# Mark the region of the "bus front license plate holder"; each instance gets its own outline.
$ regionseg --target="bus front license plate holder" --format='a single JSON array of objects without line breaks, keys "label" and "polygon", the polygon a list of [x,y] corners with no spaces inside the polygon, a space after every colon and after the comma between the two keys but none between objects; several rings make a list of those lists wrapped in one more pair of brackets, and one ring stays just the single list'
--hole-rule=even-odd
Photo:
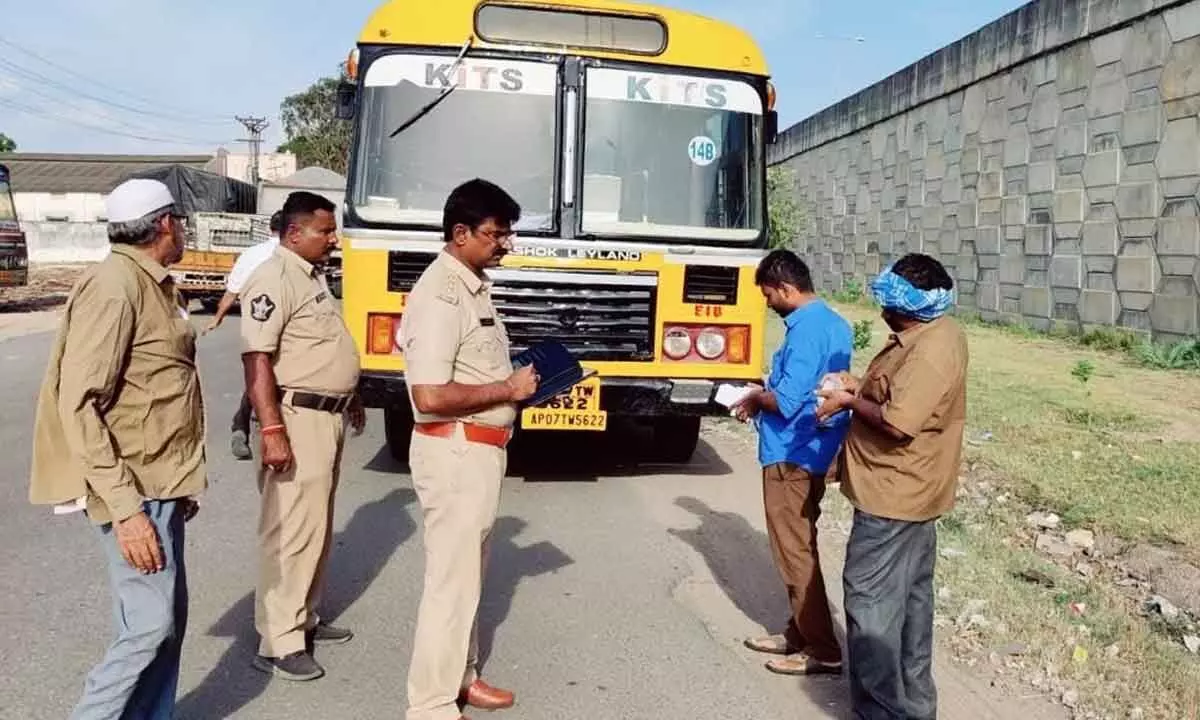
[{"label": "bus front license plate holder", "polygon": [[521,428],[528,430],[551,430],[606,431],[608,412],[600,409],[600,379],[594,375],[573,386],[570,391],[561,394],[538,406],[524,409],[521,415]]}]

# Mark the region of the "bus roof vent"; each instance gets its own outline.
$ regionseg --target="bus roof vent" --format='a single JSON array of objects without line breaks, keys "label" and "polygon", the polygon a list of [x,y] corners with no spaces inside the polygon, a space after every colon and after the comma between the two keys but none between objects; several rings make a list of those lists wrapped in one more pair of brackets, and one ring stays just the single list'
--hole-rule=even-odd
[{"label": "bus roof vent", "polygon": [[500,44],[523,44],[580,49],[607,50],[654,55],[664,53],[667,43],[667,30],[663,22],[656,17],[595,12],[569,9],[521,6],[498,3],[485,3],[477,10],[475,21],[477,35],[485,41]]}]

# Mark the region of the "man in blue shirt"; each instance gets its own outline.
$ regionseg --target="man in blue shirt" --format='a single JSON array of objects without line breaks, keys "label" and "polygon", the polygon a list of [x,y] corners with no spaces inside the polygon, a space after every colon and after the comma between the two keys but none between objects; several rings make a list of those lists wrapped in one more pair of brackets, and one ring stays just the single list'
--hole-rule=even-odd
[{"label": "man in blue shirt", "polygon": [[781,656],[766,663],[770,671],[786,675],[840,674],[842,666],[841,648],[836,637],[817,550],[817,524],[827,473],[849,428],[846,412],[818,424],[816,389],[826,375],[850,369],[853,331],[845,320],[815,295],[810,270],[800,258],[788,250],[776,250],[761,261],[755,279],[769,306],[783,318],[786,330],[783,346],[774,354],[770,375],[764,387],[757,387],[734,407],[735,415],[743,420],[754,418],[759,434],[759,459],[763,469],[763,494],[768,533],[774,558],[787,589],[792,614],[783,633],[745,641],[749,649]]}]

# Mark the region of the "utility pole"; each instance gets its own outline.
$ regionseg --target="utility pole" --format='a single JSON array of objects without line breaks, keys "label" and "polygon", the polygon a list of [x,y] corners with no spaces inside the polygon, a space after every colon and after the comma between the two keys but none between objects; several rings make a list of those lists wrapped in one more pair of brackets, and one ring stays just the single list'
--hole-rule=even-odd
[{"label": "utility pole", "polygon": [[269,124],[265,118],[247,117],[237,116],[236,119],[249,131],[250,137],[243,142],[249,142],[251,154],[251,182],[257,188],[260,179],[259,166],[260,148],[262,140],[262,132]]}]

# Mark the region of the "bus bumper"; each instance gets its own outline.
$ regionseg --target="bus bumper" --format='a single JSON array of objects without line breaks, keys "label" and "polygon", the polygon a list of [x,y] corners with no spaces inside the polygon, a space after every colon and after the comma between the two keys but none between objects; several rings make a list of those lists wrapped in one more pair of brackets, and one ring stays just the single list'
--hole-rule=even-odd
[{"label": "bus bumper", "polygon": [[[727,416],[730,410],[713,400],[718,381],[657,378],[601,377],[600,407],[611,415],[649,418],[667,416]],[[371,408],[407,407],[409,403],[404,373],[371,371],[365,371],[360,375],[359,392],[365,406]]]}]

